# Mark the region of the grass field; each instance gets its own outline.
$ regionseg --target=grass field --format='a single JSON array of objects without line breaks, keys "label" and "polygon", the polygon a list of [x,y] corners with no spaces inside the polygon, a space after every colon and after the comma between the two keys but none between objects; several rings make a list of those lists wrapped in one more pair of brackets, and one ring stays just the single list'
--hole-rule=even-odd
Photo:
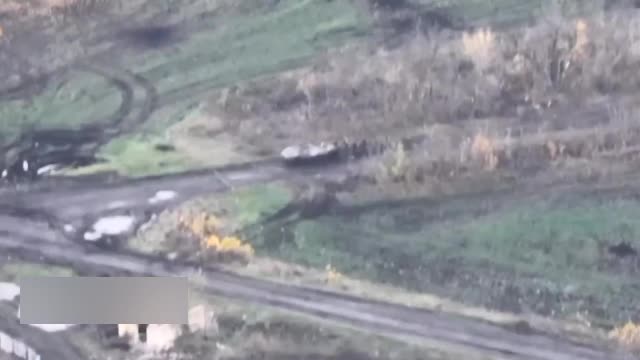
[{"label": "grass field", "polygon": [[184,41],[176,45],[178,49],[169,54],[153,53],[131,61],[140,64],[135,66],[134,70],[152,82],[161,94],[204,85],[212,87],[232,84],[248,78],[290,68],[300,64],[319,50],[328,46],[336,45],[366,30],[367,21],[365,16],[347,1],[324,2],[306,1],[280,1],[274,9],[265,13],[253,14],[226,19],[217,19],[216,26],[212,29],[193,34]]},{"label": "grass field", "polygon": [[[281,1],[276,8],[265,13],[251,14],[221,20],[213,29],[193,34],[168,55],[161,52],[152,53],[130,60],[135,65],[134,70],[153,83],[160,94],[178,99],[176,104],[171,103],[156,110],[159,114],[154,113],[141,130],[163,136],[162,131],[181,120],[188,113],[188,109],[198,104],[198,99],[204,100],[208,90],[218,87],[227,86],[254,77],[288,69],[303,65],[306,60],[324,48],[341,44],[366,30],[367,20],[364,14],[347,2]],[[148,153],[144,156],[133,156],[123,160],[123,156],[112,151],[113,147],[110,143],[104,150],[107,159],[114,164],[115,168],[127,175],[135,175],[174,171],[181,168],[176,161],[176,166],[163,167],[156,164],[166,162],[165,154]],[[136,143],[124,146],[145,148],[149,145],[138,143],[145,135],[116,140],[121,144],[133,138]],[[182,162],[182,168],[190,166],[188,160]],[[174,159],[180,159],[179,155],[168,155]],[[135,169],[146,169],[149,171],[139,171]]]},{"label": "grass field", "polygon": [[48,265],[17,261],[13,261],[11,262],[6,262],[0,266],[0,279],[11,282],[17,282],[20,276],[54,276],[58,277],[65,276],[73,276],[73,270],[68,268]]},{"label": "grass field", "polygon": [[[607,201],[587,199],[568,203],[543,200],[508,206],[479,216],[471,214],[448,218],[426,219],[432,204],[374,208],[357,214],[327,216],[297,222],[282,229],[278,223],[254,236],[252,240],[259,253],[276,257],[285,261],[323,268],[329,263],[340,272],[369,280],[402,286],[408,289],[436,293],[476,305],[494,307],[507,311],[533,311],[547,315],[571,315],[585,310],[595,317],[615,321],[624,321],[630,316],[636,316],[632,310],[640,294],[633,284],[634,260],[617,259],[606,250],[611,246],[626,242],[637,248],[640,228],[634,219],[640,214],[640,207],[636,201],[622,199]],[[449,211],[461,211],[469,202],[450,201],[436,210],[445,214]]]},{"label": "grass field", "polygon": [[[239,3],[233,12],[209,15],[205,24],[166,47],[152,50],[123,51],[119,64],[143,76],[156,88],[161,102],[149,119],[131,134],[114,139],[112,144],[107,144],[100,154],[108,162],[70,173],[82,173],[108,169],[134,176],[175,171],[197,165],[180,154],[158,153],[150,150],[156,141],[164,141],[164,131],[170,126],[182,120],[189,110],[203,101],[210,90],[239,83],[247,79],[304,66],[322,50],[367,37],[373,21],[369,13],[355,2],[345,1],[306,1],[282,0],[273,5],[250,6],[252,1]],[[22,101],[6,102],[0,108],[4,143],[30,129],[61,127],[75,127],[81,124],[98,121],[115,111],[119,105],[120,95],[112,86],[96,76],[79,72],[73,74],[73,79],[58,89],[55,85],[29,102]],[[425,5],[448,5],[453,14],[467,21],[499,23],[520,22],[543,13],[545,9],[541,1],[499,0],[490,1],[458,0],[459,1],[421,2]],[[216,8],[220,4],[191,1],[180,9],[179,17],[186,21],[197,16],[199,12]],[[138,149],[146,156],[131,156],[131,152],[123,149]],[[578,6],[561,5],[569,8]]]},{"label": "grass field", "polygon": [[0,144],[5,144],[14,140],[22,134],[34,130],[65,128],[76,128],[82,125],[99,122],[105,119],[116,111],[122,99],[119,92],[109,83],[104,79],[94,74],[77,71],[70,73],[60,81],[52,81],[42,93],[30,100],[15,100],[3,103],[0,107]]},{"label": "grass field", "polygon": [[[218,87],[231,85],[253,77],[284,70],[303,65],[312,56],[325,48],[341,44],[366,31],[368,24],[367,15],[348,2],[282,1],[273,9],[262,11],[250,11],[246,14],[229,17],[213,17],[211,27],[192,34],[167,50],[155,50],[125,55],[123,63],[152,83],[162,100],[160,105],[134,134],[128,134],[115,139],[101,150],[98,156],[108,162],[66,172],[70,174],[80,174],[103,170],[115,170],[125,175],[136,176],[176,171],[197,165],[181,154],[153,151],[154,144],[167,140],[165,131],[172,125],[180,121],[207,96],[208,91]],[[83,113],[81,109],[64,104],[68,112]],[[50,122],[51,126],[67,126],[58,122]],[[84,102],[78,105],[88,107]]]}]

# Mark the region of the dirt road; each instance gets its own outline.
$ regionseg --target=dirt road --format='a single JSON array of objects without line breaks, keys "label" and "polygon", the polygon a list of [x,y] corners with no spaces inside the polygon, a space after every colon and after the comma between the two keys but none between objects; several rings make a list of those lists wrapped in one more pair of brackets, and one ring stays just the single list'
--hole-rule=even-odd
[{"label": "dirt road", "polygon": [[522,333],[498,326],[455,316],[376,301],[305,287],[287,285],[245,277],[214,269],[199,269],[192,265],[170,263],[162,259],[133,254],[98,252],[87,249],[78,244],[61,244],[30,237],[22,237],[6,232],[0,234],[0,248],[13,257],[33,260],[97,271],[117,271],[123,274],[157,276],[197,276],[200,280],[196,283],[209,293],[249,301],[322,318],[379,333],[402,338],[417,338],[429,345],[451,352],[474,353],[496,359],[537,359],[572,360],[621,359],[625,358],[605,350],[594,348],[587,344],[580,344],[528,331]]}]

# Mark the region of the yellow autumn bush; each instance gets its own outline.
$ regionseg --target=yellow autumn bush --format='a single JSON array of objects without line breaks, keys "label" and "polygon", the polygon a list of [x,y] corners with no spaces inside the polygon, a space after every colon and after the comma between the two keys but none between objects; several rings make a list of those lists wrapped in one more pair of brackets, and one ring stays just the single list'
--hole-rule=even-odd
[{"label": "yellow autumn bush", "polygon": [[249,244],[245,243],[236,236],[230,236],[220,237],[216,235],[209,235],[204,242],[205,247],[208,249],[212,249],[220,253],[236,253],[244,255],[250,258],[254,253],[254,248]]},{"label": "yellow autumn bush", "polygon": [[640,325],[630,321],[624,325],[616,328],[610,332],[609,336],[616,341],[622,345],[631,349],[635,351],[640,351]]},{"label": "yellow autumn bush", "polygon": [[216,217],[212,215],[205,213],[200,213],[196,214],[185,214],[180,217],[180,224],[188,229],[195,235],[201,238],[205,238],[208,234],[215,233],[219,230],[222,225],[221,221]]},{"label": "yellow autumn bush", "polygon": [[342,279],[343,275],[336,269],[330,264],[327,264],[325,268],[326,274],[325,279],[327,283],[336,283],[340,281]]},{"label": "yellow autumn bush", "polygon": [[254,254],[254,250],[250,243],[246,243],[236,236],[228,235],[222,236],[222,221],[213,215],[205,213],[198,213],[196,214],[187,214],[180,217],[180,224],[200,240],[203,249],[207,251],[211,251],[215,254],[224,257],[228,255],[242,258],[246,260],[250,259]]}]

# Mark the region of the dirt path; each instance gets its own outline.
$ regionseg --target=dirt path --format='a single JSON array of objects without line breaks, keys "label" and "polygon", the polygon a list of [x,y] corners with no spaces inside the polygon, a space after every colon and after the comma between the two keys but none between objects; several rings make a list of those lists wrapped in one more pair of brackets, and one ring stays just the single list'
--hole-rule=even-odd
[{"label": "dirt path", "polygon": [[401,338],[417,338],[429,345],[448,351],[488,356],[495,359],[539,359],[568,360],[625,359],[621,355],[585,344],[576,343],[532,332],[520,333],[494,325],[445,314],[436,313],[413,308],[303,287],[287,285],[249,278],[213,269],[197,269],[193,266],[174,264],[158,259],[139,255],[96,252],[88,250],[79,245],[61,245],[31,237],[21,237],[3,232],[0,236],[0,247],[8,254],[24,259],[44,258],[48,263],[100,270],[110,269],[133,275],[172,276],[198,276],[197,284],[210,293],[254,302],[342,323],[346,325]]},{"label": "dirt path", "polygon": [[[344,174],[348,170],[348,166],[305,168],[296,173],[273,159],[258,163],[232,166],[165,177],[156,177],[112,184],[85,184],[55,191],[42,187],[33,191],[13,191],[0,198],[0,204],[13,210],[0,217],[0,248],[6,253],[18,258],[69,266],[89,272],[107,271],[133,275],[176,276],[196,275],[201,280],[197,283],[210,293],[250,301],[304,314],[395,337],[416,339],[422,343],[450,351],[457,350],[466,354],[484,355],[497,359],[557,359],[561,360],[620,359],[625,358],[587,344],[582,344],[536,332],[525,326],[521,332],[495,325],[460,317],[305,287],[286,285],[237,275],[215,269],[202,269],[193,264],[179,264],[160,259],[137,254],[99,250],[64,235],[62,231],[49,230],[47,223],[60,229],[66,221],[82,218],[103,216],[113,210],[111,205],[118,203],[121,210],[159,210],[201,194],[227,191],[234,187],[259,183],[285,177],[310,179],[318,175]],[[159,190],[174,190],[180,195],[162,205],[150,205],[148,199]],[[592,185],[585,185],[585,191],[620,191],[625,189],[625,183],[606,184],[599,190]],[[566,188],[575,190],[580,187],[569,183]],[[554,191],[564,190],[560,185]],[[40,214],[40,223],[35,215]]]},{"label": "dirt path", "polygon": [[[119,107],[104,119],[97,119],[93,122],[76,129],[40,130],[24,135],[15,141],[1,148],[3,153],[14,153],[4,159],[0,158],[0,167],[9,169],[9,176],[18,180],[24,177],[35,179],[37,168],[51,164],[72,164],[79,157],[84,158],[93,157],[98,149],[116,136],[131,132],[138,126],[146,121],[156,108],[158,95],[153,85],[140,76],[118,68],[104,65],[97,62],[91,63],[79,62],[60,71],[67,73],[74,71],[87,72],[102,77],[110,83],[120,94],[121,101]],[[22,162],[29,161],[31,169],[28,174],[21,174]]]},{"label": "dirt path", "polygon": [[[6,191],[0,199],[0,203],[13,208],[37,208],[56,215],[59,219],[66,219],[70,221],[77,217],[94,216],[113,210],[155,208],[147,203],[158,191],[168,190],[176,192],[176,197],[163,206],[177,203],[201,194],[229,191],[236,187],[257,184],[274,180],[300,177],[327,176],[347,173],[349,165],[339,164],[334,166],[310,167],[293,172],[277,158],[250,163],[196,171],[168,176],[160,176],[114,183],[75,183],[68,186],[62,186],[54,192],[46,186],[25,187],[17,191]],[[64,205],[60,203],[63,198]]]}]

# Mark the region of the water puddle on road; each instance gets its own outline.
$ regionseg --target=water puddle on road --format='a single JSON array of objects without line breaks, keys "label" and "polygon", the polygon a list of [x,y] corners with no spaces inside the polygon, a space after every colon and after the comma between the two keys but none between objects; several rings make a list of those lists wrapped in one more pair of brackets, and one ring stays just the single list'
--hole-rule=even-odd
[{"label": "water puddle on road", "polygon": [[113,236],[122,235],[131,231],[134,229],[137,220],[135,216],[122,215],[116,215],[99,218],[88,231],[84,233],[84,239],[87,241],[97,241],[103,238],[103,236]]},{"label": "water puddle on road", "polygon": [[174,191],[166,190],[160,190],[155,193],[154,196],[148,199],[148,203],[154,205],[152,204],[156,204],[174,199],[177,195],[178,194]]}]

